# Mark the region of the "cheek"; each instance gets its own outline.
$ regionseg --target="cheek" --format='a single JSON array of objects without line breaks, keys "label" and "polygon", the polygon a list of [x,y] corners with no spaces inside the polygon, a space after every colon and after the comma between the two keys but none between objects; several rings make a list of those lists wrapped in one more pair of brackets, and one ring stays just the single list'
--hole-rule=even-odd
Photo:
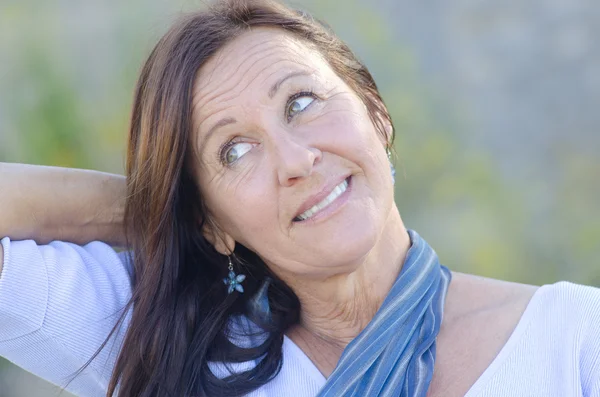
[{"label": "cheek", "polygon": [[387,200],[393,196],[393,185],[388,157],[385,148],[385,140],[375,127],[362,103],[355,104],[350,109],[344,112],[338,112],[338,116],[331,123],[331,130],[335,137],[335,141],[340,154],[358,166],[361,172],[366,178],[365,188],[369,190],[369,194],[374,196],[379,205],[384,205],[378,200]]},{"label": "cheek", "polygon": [[374,143],[374,141],[379,139],[377,132],[372,123],[366,108],[359,99],[352,96],[348,96],[335,102],[329,111],[324,114],[330,126],[330,130],[338,140],[344,139],[359,145],[364,149],[368,149],[368,147]]},{"label": "cheek", "polygon": [[279,229],[276,223],[278,218],[276,196],[264,178],[248,176],[233,187],[215,192],[215,208],[219,210],[218,218],[222,219],[221,224],[224,230],[237,241],[253,250],[253,241],[257,237],[264,240],[268,240],[268,235]]},{"label": "cheek", "polygon": [[355,107],[354,108],[337,112],[330,117],[322,129],[326,133],[328,137],[326,145],[332,152],[341,156],[357,164],[362,168],[372,168],[375,161],[380,167],[382,158],[387,161],[384,144],[367,114],[359,108]]}]

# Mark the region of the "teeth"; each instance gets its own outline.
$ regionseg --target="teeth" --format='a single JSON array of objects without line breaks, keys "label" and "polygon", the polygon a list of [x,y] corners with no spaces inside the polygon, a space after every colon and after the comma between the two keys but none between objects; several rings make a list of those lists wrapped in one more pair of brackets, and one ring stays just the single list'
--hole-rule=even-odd
[{"label": "teeth", "polygon": [[340,196],[344,192],[345,192],[348,186],[347,180],[345,180],[333,189],[333,190],[326,198],[298,216],[298,219],[303,220],[309,219],[311,217],[316,213],[327,206]]}]

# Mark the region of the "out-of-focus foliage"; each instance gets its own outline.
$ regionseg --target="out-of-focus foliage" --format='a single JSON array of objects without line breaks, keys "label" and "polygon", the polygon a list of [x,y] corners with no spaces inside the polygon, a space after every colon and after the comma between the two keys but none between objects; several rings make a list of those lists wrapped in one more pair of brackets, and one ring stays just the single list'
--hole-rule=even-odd
[{"label": "out-of-focus foliage", "polygon": [[[442,86],[432,86],[425,71],[419,68],[414,52],[418,49],[407,46],[394,31],[394,24],[386,24],[384,15],[360,1],[347,1],[344,8],[335,7],[335,2],[314,2],[314,8],[322,7],[330,13],[326,19],[343,37],[351,41],[373,72],[395,121],[398,177],[396,187],[396,199],[406,224],[422,233],[437,250],[444,262],[455,269],[514,281],[541,284],[563,279],[594,285],[600,285],[600,160],[593,151],[582,149],[582,141],[593,147],[600,146],[600,136],[572,131],[566,123],[561,135],[541,137],[552,150],[537,151],[534,145],[528,155],[531,165],[514,165],[520,158],[497,156],[496,137],[491,137],[487,145],[475,144],[481,136]],[[518,142],[531,134],[524,125],[521,130],[504,131],[506,141]],[[600,95],[600,90],[584,99],[598,102]],[[403,7],[397,7],[398,11],[388,19],[395,20],[403,11]],[[512,118],[501,106],[496,110],[506,118]],[[541,173],[534,170],[544,163],[551,163]],[[522,91],[535,91],[535,81],[530,89],[524,84]],[[528,106],[535,107],[536,97],[529,93],[533,103]],[[405,12],[410,12],[410,5],[403,3]],[[559,97],[563,92],[557,91],[551,94]],[[564,114],[566,120],[574,117],[570,114]]]},{"label": "out-of-focus foliage", "polygon": [[[598,123],[590,116],[587,131],[574,122],[588,113],[572,114],[579,109],[599,108],[600,89],[575,98],[581,102],[562,116],[560,107],[549,109],[554,120],[565,120],[551,135],[537,134],[532,144],[531,132],[548,121],[533,110],[547,102],[539,101],[539,92],[555,97],[564,94],[547,76],[523,79],[513,96],[494,102],[494,83],[484,83],[501,72],[485,75],[478,63],[485,56],[459,46],[464,44],[446,40],[444,52],[473,55],[474,61],[464,63],[459,71],[430,63],[451,58],[403,37],[401,24],[421,6],[413,2],[308,0],[294,2],[326,21],[359,54],[374,74],[395,122],[397,158],[396,199],[406,225],[420,232],[437,250],[443,263],[455,270],[533,284],[551,283],[563,279],[600,286],[600,168]],[[74,2],[30,0],[0,3],[0,160],[92,168],[122,173],[130,102],[137,72],[150,49],[179,11],[196,7],[195,2],[151,0]],[[501,20],[478,10],[457,27],[485,33],[496,28]],[[440,36],[439,15],[432,11],[431,18],[411,21],[433,46]],[[1,376],[8,368],[0,362],[0,396],[19,397],[19,387]],[[517,125],[490,136],[478,130],[483,124],[473,121],[479,117],[493,125]],[[488,89],[475,92],[457,84],[462,75],[476,76],[478,84]],[[569,69],[558,62],[536,66],[561,78],[560,65],[567,79]],[[504,49],[515,59],[511,73],[519,77],[519,46]],[[523,11],[509,1],[503,11],[517,13]],[[444,4],[432,1],[441,8],[465,6],[462,2]],[[508,112],[507,102],[520,104],[518,111]],[[522,32],[512,31],[517,44]],[[600,59],[600,48],[589,49]],[[490,42],[492,50],[503,43]],[[482,103],[493,110],[483,112]],[[449,76],[438,75],[444,69]]]}]

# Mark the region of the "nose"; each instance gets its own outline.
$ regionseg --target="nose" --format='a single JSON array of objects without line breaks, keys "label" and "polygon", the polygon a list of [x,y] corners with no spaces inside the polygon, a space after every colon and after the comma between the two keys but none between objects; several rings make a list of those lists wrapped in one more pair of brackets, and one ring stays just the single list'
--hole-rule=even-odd
[{"label": "nose", "polygon": [[313,168],[322,158],[322,152],[318,149],[295,141],[291,138],[282,138],[275,147],[277,162],[277,174],[278,180],[281,186],[290,186],[300,179],[311,175]]}]

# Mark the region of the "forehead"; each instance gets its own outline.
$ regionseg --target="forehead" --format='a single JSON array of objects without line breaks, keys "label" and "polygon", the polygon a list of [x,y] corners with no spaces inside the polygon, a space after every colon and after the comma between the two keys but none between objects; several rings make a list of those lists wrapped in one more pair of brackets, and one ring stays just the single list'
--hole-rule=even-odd
[{"label": "forehead", "polygon": [[203,65],[197,73],[194,85],[193,100],[193,105],[196,121],[201,123],[213,110],[214,106],[236,98],[245,92],[251,91],[255,94],[266,94],[271,86],[268,84],[282,75],[296,71],[308,71],[315,74],[317,78],[333,73],[328,64],[318,52],[290,33],[277,28],[260,27],[249,29],[228,43]]},{"label": "forehead", "polygon": [[297,66],[313,68],[323,66],[324,61],[318,52],[312,49],[306,44],[292,34],[277,28],[259,27],[247,30],[217,51],[215,55],[204,64],[197,74],[195,88],[198,93],[220,86],[225,82],[230,82],[229,86],[234,86],[243,79],[252,78],[264,71],[273,71]]}]

